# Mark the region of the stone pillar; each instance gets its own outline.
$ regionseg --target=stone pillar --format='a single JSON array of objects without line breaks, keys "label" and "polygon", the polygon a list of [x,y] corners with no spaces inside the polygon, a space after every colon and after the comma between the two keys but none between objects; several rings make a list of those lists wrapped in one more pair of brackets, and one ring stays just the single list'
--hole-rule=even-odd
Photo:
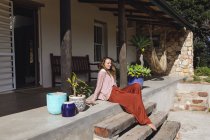
[{"label": "stone pillar", "polygon": [[[168,51],[175,51],[178,55],[178,56],[175,61],[173,66],[172,67],[171,72],[170,70],[169,75],[182,76],[190,76],[194,74],[193,63],[193,33],[190,31],[185,31],[184,36],[180,36],[177,43],[176,41],[178,40],[174,40],[176,42],[171,42],[173,45],[173,47],[171,48],[177,48],[179,49],[168,49]],[[183,45],[181,47],[181,49],[179,45]],[[178,44],[176,45],[173,44]],[[179,50],[180,48],[180,52]]]}]

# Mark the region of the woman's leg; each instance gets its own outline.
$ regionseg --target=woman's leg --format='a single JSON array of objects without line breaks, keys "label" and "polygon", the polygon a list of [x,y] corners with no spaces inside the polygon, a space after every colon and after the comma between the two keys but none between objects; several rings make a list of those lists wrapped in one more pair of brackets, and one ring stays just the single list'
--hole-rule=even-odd
[{"label": "woman's leg", "polygon": [[120,90],[130,93],[141,94],[141,87],[138,83],[134,83],[134,84],[126,86],[126,87]]},{"label": "woman's leg", "polygon": [[146,113],[143,103],[141,94],[141,90],[135,89],[137,90],[135,91],[140,93],[136,93],[132,94],[127,92],[123,90],[120,90],[115,87],[113,87],[111,95],[109,99],[110,102],[118,103],[125,108],[125,110],[129,113],[133,114],[137,120],[140,124],[151,124],[151,122]]}]

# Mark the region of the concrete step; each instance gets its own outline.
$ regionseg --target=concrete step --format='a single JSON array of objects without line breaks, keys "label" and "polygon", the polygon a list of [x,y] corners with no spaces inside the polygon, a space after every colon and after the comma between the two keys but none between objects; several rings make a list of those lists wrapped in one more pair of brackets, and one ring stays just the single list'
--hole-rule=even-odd
[{"label": "concrete step", "polygon": [[[145,139],[153,133],[153,130],[149,127],[146,125],[136,125],[136,126],[128,131],[124,134],[122,136],[118,137],[118,140],[143,140]],[[165,121],[167,119],[167,115],[169,115],[165,112],[159,112],[161,111],[153,113],[149,117],[154,124],[157,128],[161,126]]]},{"label": "concrete step", "polygon": [[161,128],[158,132],[151,140],[174,140],[175,136],[176,138],[177,133],[179,130],[181,126],[180,122],[172,121],[165,121],[165,122],[161,127]]},{"label": "concrete step", "polygon": [[[106,119],[103,121],[95,125],[94,126],[94,133],[98,136],[104,138],[114,138],[112,137],[116,136],[129,127],[135,124],[136,122],[136,120],[134,116],[125,112],[122,112],[110,118]],[[156,105],[156,103],[152,103],[150,102],[145,104],[145,108],[148,115],[149,114],[155,109]]]}]

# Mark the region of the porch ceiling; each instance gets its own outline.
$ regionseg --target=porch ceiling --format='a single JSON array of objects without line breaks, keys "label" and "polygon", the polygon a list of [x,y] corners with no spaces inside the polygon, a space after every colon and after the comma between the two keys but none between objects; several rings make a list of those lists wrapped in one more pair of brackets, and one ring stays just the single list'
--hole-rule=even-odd
[{"label": "porch ceiling", "polygon": [[[136,21],[140,23],[147,24],[153,24],[163,26],[185,27],[191,30],[195,29],[192,25],[179,15],[163,0],[125,0],[126,4],[125,7],[127,20]],[[99,8],[99,10],[104,11],[112,12],[115,16],[118,16],[118,0],[79,0],[79,2],[88,3],[89,3],[93,4]]]},{"label": "porch ceiling", "polygon": [[30,0],[12,0],[15,5],[18,6],[30,8],[35,8],[44,7],[46,6],[42,3]]}]

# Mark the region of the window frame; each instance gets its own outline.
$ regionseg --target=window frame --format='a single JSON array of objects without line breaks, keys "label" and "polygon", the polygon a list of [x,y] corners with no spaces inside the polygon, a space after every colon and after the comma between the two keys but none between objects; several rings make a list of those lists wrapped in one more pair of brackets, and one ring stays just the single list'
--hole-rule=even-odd
[{"label": "window frame", "polygon": [[[96,21],[94,23],[94,62],[100,62],[103,57],[107,56],[107,48],[106,37],[107,39],[106,34],[107,34],[106,31],[106,24],[102,22]],[[97,35],[95,30],[96,28],[96,27],[101,29],[101,34],[99,39],[95,37],[98,37],[98,35]],[[97,52],[96,46],[100,46],[101,48],[99,49],[100,53],[100,56],[98,56],[99,52]],[[98,42],[96,41],[101,40],[101,42]]]}]

